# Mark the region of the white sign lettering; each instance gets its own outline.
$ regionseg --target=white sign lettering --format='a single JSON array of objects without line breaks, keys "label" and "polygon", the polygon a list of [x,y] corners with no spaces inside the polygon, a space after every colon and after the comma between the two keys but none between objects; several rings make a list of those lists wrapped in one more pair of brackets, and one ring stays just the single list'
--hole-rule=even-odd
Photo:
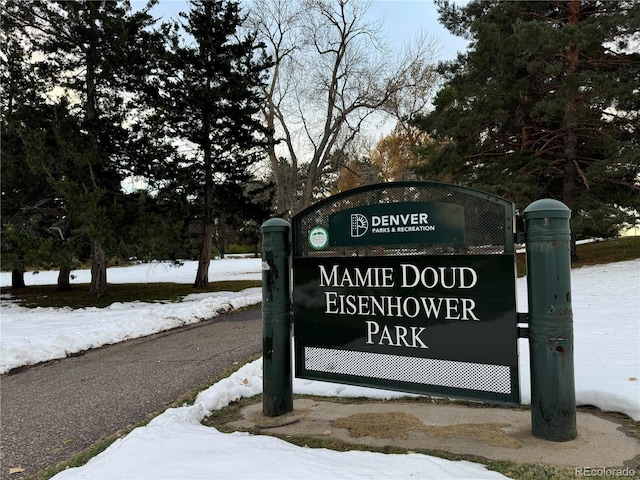
[{"label": "white sign lettering", "polygon": [[466,289],[473,288],[476,284],[478,279],[475,270],[470,267],[425,267],[422,271],[414,265],[408,264],[401,264],[402,274],[402,280],[401,287],[406,288],[416,287],[419,284],[427,289],[431,289],[440,286],[446,289],[451,289],[455,288]]},{"label": "white sign lettering", "polygon": [[[392,329],[384,324],[380,330],[380,324],[374,321],[366,321],[367,331],[367,344],[389,345],[390,346],[428,349],[429,347],[421,340],[420,336],[426,329],[426,327],[420,327],[412,326],[408,328],[403,326],[395,325]],[[410,338],[407,340],[407,335]]]},{"label": "white sign lettering", "polygon": [[400,226],[415,225],[428,225],[428,214],[424,212],[420,213],[379,215],[372,215],[371,220],[372,227]]},{"label": "white sign lettering", "polygon": [[[474,268],[466,266],[419,266],[409,263],[402,263],[397,267],[344,267],[337,264],[329,266],[319,265],[320,286],[328,289],[324,291],[325,314],[334,315],[369,317],[365,322],[368,344],[415,348],[429,348],[421,337],[428,327],[418,326],[389,325],[381,322],[377,318],[394,319],[394,318],[453,321],[481,321],[475,313],[476,303],[474,299],[455,295],[455,291],[473,289],[478,283],[478,273]],[[376,288],[385,289],[395,287],[395,294],[400,289],[404,289],[413,294],[403,295],[347,293],[330,289],[361,288]],[[418,291],[433,290],[448,290],[453,295],[414,295]],[[420,215],[413,214],[417,216],[416,221],[420,221]],[[390,222],[392,216],[388,216],[386,222]]]}]

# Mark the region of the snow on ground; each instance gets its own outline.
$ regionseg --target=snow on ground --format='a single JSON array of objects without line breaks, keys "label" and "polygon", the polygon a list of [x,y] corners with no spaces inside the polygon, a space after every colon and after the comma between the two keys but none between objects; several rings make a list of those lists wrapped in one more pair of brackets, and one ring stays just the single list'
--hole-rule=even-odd
[{"label": "snow on ground", "polygon": [[[253,288],[238,292],[220,292],[213,294],[190,294],[179,303],[147,303],[143,302],[115,303],[106,308],[62,309],[45,308],[29,309],[10,302],[2,302],[0,330],[2,337],[0,344],[0,374],[17,367],[65,357],[70,354],[199,322],[231,309],[236,309],[261,302],[261,288]],[[193,283],[198,262],[190,261],[175,265],[169,262],[157,262],[107,269],[107,279],[113,284],[155,282]],[[260,259],[246,258],[212,260],[209,275],[210,281],[233,280],[261,280]],[[27,273],[24,280],[27,285],[57,284],[57,272],[46,271],[34,274]],[[72,284],[90,283],[90,270],[72,271]],[[1,272],[0,285],[11,285],[11,272]]]},{"label": "snow on ground", "polygon": [[[114,284],[153,282],[170,282],[191,284],[195,279],[198,261],[183,261],[175,264],[171,262],[160,262],[140,263],[132,266],[120,267],[112,267],[107,269],[107,281]],[[255,258],[233,257],[228,257],[222,260],[216,259],[211,261],[209,272],[210,281],[243,280],[261,280],[260,260]],[[53,285],[57,283],[58,271],[53,271],[25,272],[25,284],[30,285]],[[90,283],[91,277],[90,269],[72,271],[71,278],[71,284]],[[11,272],[2,271],[0,275],[0,286],[11,286]]]},{"label": "snow on ground", "polygon": [[[358,479],[383,477],[396,478],[506,478],[475,463],[449,461],[422,455],[387,455],[364,452],[341,452],[300,448],[274,438],[241,433],[223,434],[198,422],[211,411],[222,408],[238,397],[256,395],[262,391],[262,362],[258,360],[243,367],[233,375],[200,393],[194,405],[168,410],[144,427],[135,430],[82,467],[61,472],[55,479],[98,478],[111,479],[212,478],[315,478]],[[574,323],[576,398],[578,405],[594,405],[604,410],[622,412],[640,421],[640,260],[572,270],[572,290]],[[163,330],[209,318],[217,311],[260,302],[260,288],[236,293],[226,292],[190,295],[179,303],[168,304],[139,302],[113,305],[105,309],[25,309],[3,297],[0,321],[1,371],[62,356],[66,354]],[[109,281],[115,283],[154,281],[191,282],[195,276],[195,263],[187,262],[181,268],[158,263],[108,269]],[[294,392],[331,396],[368,396],[378,398],[399,397],[402,393],[294,379]],[[211,262],[210,280],[261,279],[260,259],[231,259]],[[528,343],[519,340],[522,402],[530,403]],[[26,277],[27,283],[55,283],[57,274],[52,271]],[[527,311],[525,278],[518,279],[518,311]],[[74,272],[76,283],[88,283],[88,271]],[[7,285],[11,275],[2,273],[0,284]]]},{"label": "snow on ground", "polygon": [[223,312],[260,302],[262,289],[258,287],[238,292],[219,292],[214,295],[205,293],[188,295],[180,303],[147,303],[143,302],[115,303],[105,308],[93,307],[73,310],[68,308],[43,308],[29,309],[15,304],[2,302],[2,314],[0,352],[0,373],[5,373],[13,368],[65,357],[71,354],[97,347],[147,335],[202,321]]}]

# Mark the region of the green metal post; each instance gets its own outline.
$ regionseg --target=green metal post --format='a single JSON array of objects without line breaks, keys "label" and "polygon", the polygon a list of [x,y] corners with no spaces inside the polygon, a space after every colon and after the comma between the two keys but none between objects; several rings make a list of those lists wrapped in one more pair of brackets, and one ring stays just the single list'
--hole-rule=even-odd
[{"label": "green metal post", "polygon": [[262,306],[263,326],[263,415],[272,417],[293,411],[293,384],[291,348],[290,292],[289,243],[290,224],[284,220],[276,218],[267,221],[261,226],[262,240],[262,292],[263,302]]},{"label": "green metal post", "polygon": [[535,437],[552,441],[567,441],[577,438],[573,348],[573,321],[570,278],[571,254],[569,219],[571,215],[570,209],[560,201],[543,199],[532,203],[524,210],[529,318],[529,343],[530,347],[532,432]]}]

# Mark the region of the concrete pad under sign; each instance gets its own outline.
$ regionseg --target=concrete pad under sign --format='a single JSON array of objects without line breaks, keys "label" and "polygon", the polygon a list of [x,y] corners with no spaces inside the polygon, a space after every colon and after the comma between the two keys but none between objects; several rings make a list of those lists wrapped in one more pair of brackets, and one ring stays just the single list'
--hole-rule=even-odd
[{"label": "concrete pad under sign", "polygon": [[480,407],[449,404],[393,401],[389,402],[339,403],[328,400],[295,399],[293,413],[269,420],[262,415],[262,404],[253,404],[241,409],[242,419],[226,424],[238,430],[270,429],[264,434],[331,436],[344,442],[378,447],[395,446],[412,450],[426,450],[481,457],[488,459],[572,467],[628,467],[640,470],[640,441],[629,431],[626,423],[616,417],[581,411],[577,413],[578,438],[567,442],[553,442],[537,439],[531,435],[531,412],[526,410],[492,407]]}]

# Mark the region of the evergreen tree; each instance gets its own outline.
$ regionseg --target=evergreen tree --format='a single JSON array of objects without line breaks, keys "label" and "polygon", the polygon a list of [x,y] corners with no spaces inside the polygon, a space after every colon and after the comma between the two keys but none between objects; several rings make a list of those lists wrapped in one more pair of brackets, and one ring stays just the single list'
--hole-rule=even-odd
[{"label": "evergreen tree", "polygon": [[68,199],[73,191],[73,178],[77,164],[70,149],[72,143],[78,149],[78,142],[72,142],[71,138],[83,138],[82,133],[74,118],[70,116],[65,101],[57,105],[38,103],[31,105],[22,105],[18,112],[21,122],[6,131],[3,140],[7,141],[9,147],[3,154],[3,176],[3,206],[14,212],[13,217],[3,218],[5,230],[15,241],[16,251],[27,251],[26,259],[29,265],[38,268],[59,268],[58,289],[65,290],[70,288],[69,276],[75,260],[82,257],[82,246],[86,240],[76,227],[88,205],[82,200]]},{"label": "evergreen tree", "polygon": [[[52,125],[47,135],[34,136],[28,154],[32,166],[47,178],[64,205],[66,218],[76,227],[72,230],[90,243],[92,270],[90,295],[100,297],[106,294],[107,253],[114,253],[122,243],[118,223],[123,217],[122,178],[131,172],[140,152],[140,142],[132,143],[137,114],[144,109],[138,102],[137,92],[162,35],[150,28],[154,22],[147,12],[151,5],[133,14],[128,1],[71,1],[7,2],[6,7],[10,16],[44,59],[36,64],[39,77],[47,83],[40,95],[49,97],[55,86],[64,92],[62,104],[76,122],[66,120]],[[55,147],[52,155],[51,138]]]},{"label": "evergreen tree", "polygon": [[230,240],[232,236],[240,237],[243,241],[252,243],[257,248],[261,236],[260,229],[262,224],[273,215],[272,207],[275,190],[275,184],[261,182],[257,180],[250,180],[249,182],[232,184],[228,183],[216,187],[214,229],[214,243],[220,253],[220,257],[223,258]]},{"label": "evergreen tree", "polygon": [[615,2],[594,0],[504,2],[498,1],[474,1],[462,7],[440,0],[438,4],[442,23],[454,34],[466,36],[472,42],[469,51],[452,62],[440,66],[446,82],[435,99],[435,110],[421,120],[420,125],[437,143],[427,150],[428,161],[422,171],[423,176],[452,181],[491,191],[514,200],[520,209],[537,198],[549,197],[561,200],[573,211],[572,231],[579,236],[613,236],[627,222],[631,222],[640,208],[640,151],[638,147],[640,100],[638,89],[640,74],[640,3],[636,0]]},{"label": "evergreen tree", "polygon": [[186,145],[196,146],[172,164],[175,175],[182,175],[191,180],[191,195],[195,195],[201,207],[202,239],[199,256],[199,264],[194,287],[203,289],[207,285],[213,238],[216,213],[216,196],[223,196],[229,185],[246,182],[250,179],[249,167],[260,158],[259,144],[263,129],[256,116],[259,110],[259,90],[263,72],[268,65],[253,35],[241,36],[240,30],[244,20],[235,1],[189,1],[190,12],[181,15],[185,22],[181,27],[193,41],[187,45],[175,34],[167,56],[164,73],[158,78],[159,106],[169,131]]},{"label": "evergreen tree", "polygon": [[12,269],[12,287],[17,288],[25,287],[24,274],[25,266],[50,267],[52,262],[58,266],[54,258],[61,250],[58,233],[64,222],[55,191],[41,172],[33,169],[28,159],[30,151],[44,143],[45,138],[50,142],[50,126],[55,114],[54,108],[44,102],[41,94],[45,87],[32,62],[28,61],[32,54],[32,45],[22,31],[20,11],[9,5],[2,18],[0,33],[2,50],[0,71],[2,78],[0,92],[2,155],[0,182],[1,186],[2,234],[2,267]]},{"label": "evergreen tree", "polygon": [[1,61],[0,104],[1,113],[0,122],[0,133],[2,140],[2,157],[0,178],[1,186],[1,228],[2,238],[1,247],[2,269],[12,269],[12,287],[21,288],[25,286],[24,278],[25,264],[25,249],[22,241],[23,237],[16,225],[22,223],[13,220],[24,203],[24,193],[32,182],[28,175],[21,175],[24,165],[20,165],[19,158],[23,147],[17,132],[21,122],[16,104],[26,103],[32,89],[27,87],[31,84],[32,76],[23,59],[25,55],[25,46],[21,43],[18,29],[11,17],[4,15],[0,19],[0,45],[2,49]]},{"label": "evergreen tree", "polygon": [[246,199],[242,204],[241,212],[244,220],[244,222],[240,229],[240,238],[243,244],[252,244],[254,247],[254,254],[257,259],[259,252],[259,247],[261,240],[261,233],[260,229],[263,223],[275,215],[274,208],[274,203],[276,186],[272,182],[257,180],[253,180],[243,186],[243,198]]},{"label": "evergreen tree", "polygon": [[178,261],[179,259],[192,258],[193,254],[190,247],[189,228],[193,208],[183,190],[179,188],[173,190],[168,189],[156,190],[152,192],[144,188],[128,194],[124,200],[124,209],[127,214],[123,220],[122,226],[124,246],[121,250],[123,256],[145,261],[160,259]]}]

